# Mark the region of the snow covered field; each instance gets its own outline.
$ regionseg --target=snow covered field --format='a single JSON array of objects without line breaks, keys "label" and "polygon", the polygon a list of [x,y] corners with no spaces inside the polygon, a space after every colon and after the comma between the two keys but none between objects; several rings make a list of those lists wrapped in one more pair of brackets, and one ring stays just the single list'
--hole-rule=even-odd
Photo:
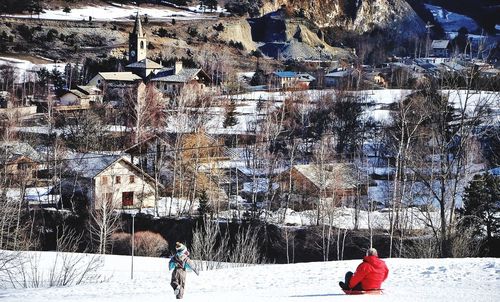
[{"label": "snow covered field", "polygon": [[[238,124],[225,128],[222,126],[224,121],[223,108],[211,108],[211,118],[207,123],[208,132],[212,134],[245,133],[254,129],[259,124],[258,117],[266,113],[266,110],[258,111],[258,102],[272,101],[275,108],[279,107],[285,99],[294,97],[311,103],[317,102],[321,98],[329,94],[334,96],[336,91],[332,89],[326,89],[324,90],[311,90],[292,92],[271,92],[259,91],[242,94],[220,97],[235,100]],[[390,114],[389,105],[400,101],[413,92],[412,90],[404,89],[382,89],[378,90],[364,90],[353,92],[361,98],[365,104],[371,104],[365,108],[364,117],[373,119],[375,121],[384,124],[388,122],[390,118]],[[468,108],[467,112],[472,112],[478,104],[488,104],[495,112],[500,110],[500,97],[498,92],[487,91],[443,90],[442,92],[444,96],[448,96],[450,101],[458,109]],[[174,123],[170,122],[169,125],[174,128]],[[498,119],[497,115],[491,115]]]},{"label": "snow covered field", "polygon": [[[57,20],[88,21],[90,16],[93,21],[130,21],[138,11],[141,16],[147,15],[150,20],[170,20],[173,18],[182,20],[214,18],[208,14],[196,13],[200,11],[196,7],[190,8],[193,11],[182,10],[161,6],[141,6],[141,7],[129,5],[113,4],[115,5],[101,6],[90,6],[79,8],[74,8],[68,13],[63,12],[62,8],[58,10],[46,10],[38,16],[39,15],[11,15],[12,17],[25,18],[35,18]],[[219,7],[219,12],[222,11]]]},{"label": "snow covered field", "polygon": [[27,60],[8,57],[0,57],[0,65],[7,65],[12,66],[15,70],[15,82],[20,83],[34,81],[37,79],[36,72],[37,71],[43,68],[45,68],[50,71],[55,69],[63,73],[65,69],[66,63],[58,63],[36,64],[31,62]]},{"label": "snow covered field", "polygon": [[[356,260],[331,262],[322,262],[281,265],[263,265],[250,267],[230,268],[201,272],[199,277],[192,273],[188,273],[184,301],[236,301],[240,302],[323,301],[382,301],[391,302],[410,301],[415,302],[426,301],[454,302],[459,301],[476,302],[500,301],[500,259],[486,258],[471,258],[467,259],[386,259],[390,271],[388,280],[383,284],[385,291],[381,296],[345,296],[337,285],[347,270],[354,270],[360,261]],[[62,302],[106,301],[110,302],[149,301],[174,301],[175,297],[169,285],[170,275],[167,267],[168,259],[139,257],[134,257],[134,280],[130,279],[131,256],[113,256],[104,256],[104,266],[95,272],[109,278],[107,282],[82,284],[76,286],[29,289],[5,289],[0,292],[1,301],[8,302],[43,301]],[[41,263],[49,267],[56,253],[44,251],[41,255]],[[49,274],[45,269],[42,273]]]}]

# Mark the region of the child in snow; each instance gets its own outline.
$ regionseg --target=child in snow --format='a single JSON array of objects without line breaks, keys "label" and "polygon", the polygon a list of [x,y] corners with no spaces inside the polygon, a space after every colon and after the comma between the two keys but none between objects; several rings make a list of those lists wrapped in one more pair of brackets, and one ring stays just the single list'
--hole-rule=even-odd
[{"label": "child in snow", "polygon": [[380,289],[382,282],[386,280],[389,271],[384,261],[378,258],[378,251],[374,248],[369,248],[361,264],[357,268],[354,274],[350,271],[345,274],[345,282],[339,282],[340,287],[345,290],[363,290],[367,291],[371,290]]},{"label": "child in snow", "polygon": [[177,299],[182,299],[184,293],[186,274],[186,270],[189,269],[193,271],[198,275],[198,272],[194,268],[190,259],[189,258],[189,253],[185,245],[179,242],[176,242],[176,252],[174,256],[170,258],[169,266],[169,270],[173,270],[171,280],[171,285],[173,289]]}]

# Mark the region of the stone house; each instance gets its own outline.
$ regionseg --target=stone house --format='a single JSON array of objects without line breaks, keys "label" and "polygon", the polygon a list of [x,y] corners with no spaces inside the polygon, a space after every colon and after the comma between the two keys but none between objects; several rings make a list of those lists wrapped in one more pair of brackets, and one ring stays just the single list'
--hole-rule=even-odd
[{"label": "stone house", "polygon": [[151,77],[150,81],[158,90],[167,95],[178,95],[185,86],[189,85],[195,90],[203,90],[211,85],[211,79],[201,68],[184,68],[182,62],[178,60],[172,68],[165,68],[158,71]]}]

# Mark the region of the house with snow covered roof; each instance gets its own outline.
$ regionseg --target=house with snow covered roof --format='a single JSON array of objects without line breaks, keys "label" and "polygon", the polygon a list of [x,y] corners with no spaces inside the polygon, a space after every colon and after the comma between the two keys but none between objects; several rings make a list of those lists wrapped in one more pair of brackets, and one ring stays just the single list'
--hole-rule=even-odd
[{"label": "house with snow covered roof", "polygon": [[452,50],[451,44],[449,40],[433,40],[431,44],[431,46],[432,52],[435,57],[448,57],[451,53],[451,48]]},{"label": "house with snow covered roof", "polygon": [[350,84],[354,77],[353,74],[353,70],[351,69],[346,70],[340,69],[342,70],[338,70],[332,71],[324,75],[324,83],[325,87],[344,88]]},{"label": "house with snow covered roof", "polygon": [[278,175],[278,180],[281,191],[290,194],[292,200],[297,205],[305,209],[310,208],[317,204],[318,198],[333,201],[337,207],[353,198],[359,193],[366,195],[366,190],[362,188],[361,183],[358,179],[355,165],[344,163],[332,163],[322,165],[314,164],[307,164],[295,165]]},{"label": "house with snow covered roof", "polygon": [[80,201],[87,202],[93,209],[98,209],[102,206],[104,202],[111,204],[115,209],[139,208],[154,207],[156,198],[158,198],[160,192],[165,188],[153,178],[141,169],[132,163],[127,156],[85,153],[77,155],[67,159],[68,163],[68,168],[63,181],[61,181],[61,188],[63,204],[67,206],[75,203],[71,198],[78,196]]},{"label": "house with snow covered roof", "polygon": [[35,179],[39,171],[44,168],[43,160],[40,154],[30,145],[26,143],[17,141],[0,142],[0,168],[5,171],[5,175],[11,180],[16,183],[20,181],[29,181]]},{"label": "house with snow covered roof", "polygon": [[307,90],[312,82],[316,80],[314,77],[309,74],[305,73],[301,73],[290,71],[275,71],[270,76],[270,82],[271,88],[275,89],[286,90],[292,89],[293,90]]},{"label": "house with snow covered roof", "polygon": [[107,86],[120,86],[122,87],[126,85],[132,84],[138,81],[142,81],[141,77],[129,71],[124,72],[100,72],[89,81],[87,85],[88,86],[102,87]]},{"label": "house with snow covered roof", "polygon": [[205,88],[210,86],[211,82],[211,78],[200,68],[184,68],[182,61],[177,61],[173,67],[161,69],[151,77],[150,82],[160,91],[168,95],[175,95],[179,94],[182,88],[189,84],[194,89],[204,90]]},{"label": "house with snow covered roof", "polygon": [[102,101],[102,94],[100,89],[94,86],[77,86],[77,88],[68,90],[64,94],[60,96],[55,108],[57,111],[78,110],[89,109],[92,104],[101,103]]}]

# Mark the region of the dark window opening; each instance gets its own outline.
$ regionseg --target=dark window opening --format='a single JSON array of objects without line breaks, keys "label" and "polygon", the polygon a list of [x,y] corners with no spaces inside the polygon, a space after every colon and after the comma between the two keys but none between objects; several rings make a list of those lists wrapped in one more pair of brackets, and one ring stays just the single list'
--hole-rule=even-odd
[{"label": "dark window opening", "polygon": [[134,192],[123,192],[122,195],[122,205],[125,206],[132,206],[133,204],[133,198]]}]

